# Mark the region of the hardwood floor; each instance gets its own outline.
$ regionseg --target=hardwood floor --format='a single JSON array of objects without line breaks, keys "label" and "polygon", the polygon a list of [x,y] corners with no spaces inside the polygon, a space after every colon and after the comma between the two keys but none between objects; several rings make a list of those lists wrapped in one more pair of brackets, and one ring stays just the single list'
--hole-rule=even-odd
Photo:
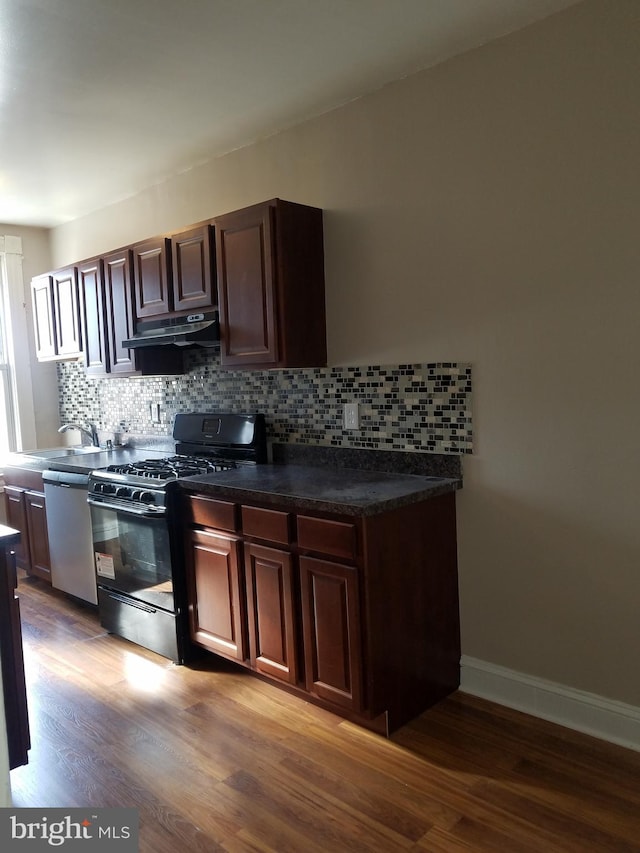
[{"label": "hardwood floor", "polygon": [[430,851],[434,853],[457,851],[640,851],[640,755],[459,693],[404,727],[389,741],[346,722],[208,656],[198,667],[181,667],[102,631],[94,611],[33,579],[23,579],[19,583],[32,740],[29,764],[10,773],[15,807],[130,806],[140,809],[141,853],[192,851],[270,851],[298,853],[357,851]]}]

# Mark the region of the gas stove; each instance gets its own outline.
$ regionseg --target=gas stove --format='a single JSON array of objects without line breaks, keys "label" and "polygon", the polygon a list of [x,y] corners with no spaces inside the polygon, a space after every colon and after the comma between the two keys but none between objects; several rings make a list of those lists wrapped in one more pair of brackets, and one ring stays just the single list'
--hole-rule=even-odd
[{"label": "gas stove", "polygon": [[174,456],[164,459],[144,460],[140,462],[112,466],[92,472],[89,478],[89,502],[95,504],[105,504],[115,508],[127,508],[152,515],[165,513],[167,488],[168,484],[180,478],[229,470],[236,467],[238,463],[232,460],[211,462],[205,459],[182,456]]},{"label": "gas stove", "polygon": [[90,476],[88,502],[90,507],[100,623],[109,631],[176,661],[183,663],[188,645],[186,585],[178,520],[173,512],[175,487],[179,478],[230,470],[267,461],[264,416],[209,413],[176,414],[173,431],[175,453],[164,458],[155,457],[93,471]]},{"label": "gas stove", "polygon": [[176,415],[173,432],[176,453],[163,458],[151,458],[131,463],[115,464],[93,471],[89,478],[89,503],[123,509],[148,516],[165,514],[166,506],[166,492],[171,483],[179,478],[232,470],[238,467],[266,462],[266,441],[264,417],[258,414],[242,415],[223,413],[188,413]]}]

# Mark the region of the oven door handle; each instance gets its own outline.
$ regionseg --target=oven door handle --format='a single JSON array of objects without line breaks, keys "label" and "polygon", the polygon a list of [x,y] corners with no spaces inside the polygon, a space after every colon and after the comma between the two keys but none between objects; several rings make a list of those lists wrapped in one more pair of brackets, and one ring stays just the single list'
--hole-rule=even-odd
[{"label": "oven door handle", "polygon": [[157,613],[156,609],[138,602],[136,602],[131,599],[111,591],[104,590],[108,596],[113,599],[128,606],[130,606],[148,613]]},{"label": "oven door handle", "polygon": [[165,509],[161,508],[160,510],[152,511],[146,508],[139,508],[127,505],[117,505],[110,503],[96,500],[89,496],[86,501],[91,505],[118,513],[133,515],[140,517],[153,518],[161,518],[165,516]]}]

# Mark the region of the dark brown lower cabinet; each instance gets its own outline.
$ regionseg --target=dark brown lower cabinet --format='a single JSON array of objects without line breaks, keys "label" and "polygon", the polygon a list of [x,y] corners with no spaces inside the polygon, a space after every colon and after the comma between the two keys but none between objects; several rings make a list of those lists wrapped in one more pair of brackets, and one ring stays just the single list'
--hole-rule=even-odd
[{"label": "dark brown lower cabinet", "polygon": [[9,466],[4,470],[5,490],[5,506],[7,523],[21,533],[20,542],[15,546],[17,566],[29,573],[51,583],[51,574],[45,497],[43,489],[42,474],[38,471]]},{"label": "dark brown lower cabinet", "polygon": [[48,536],[45,496],[42,492],[27,490],[24,495],[29,543],[30,563],[29,573],[37,576],[51,583],[51,569]]},{"label": "dark brown lower cabinet", "polygon": [[7,739],[10,769],[27,764],[30,740],[19,603],[17,592],[17,582],[14,550],[19,541],[19,535],[16,530],[0,525],[0,651]]},{"label": "dark brown lower cabinet", "polygon": [[14,545],[16,565],[25,571],[29,571],[31,564],[28,544],[27,525],[27,519],[24,494],[26,490],[17,486],[5,485],[5,510],[8,525],[21,533],[20,541]]},{"label": "dark brown lower cabinet", "polygon": [[199,646],[237,661],[261,676],[324,707],[387,735],[459,687],[460,654],[455,509],[455,492],[379,514],[361,517],[296,513],[289,507],[242,506],[201,494],[182,493],[183,522],[187,529],[186,564],[192,641]]},{"label": "dark brown lower cabinet", "polygon": [[362,655],[358,593],[357,568],[323,560],[300,556],[301,603],[304,639],[306,686],[309,693],[352,711],[362,712]]},{"label": "dark brown lower cabinet", "polygon": [[186,553],[187,560],[188,604],[191,637],[194,642],[209,650],[240,661],[245,660],[247,651],[244,588],[240,572],[239,537],[224,533],[205,530],[190,531]]},{"label": "dark brown lower cabinet", "polygon": [[298,679],[295,608],[293,592],[293,559],[291,554],[283,550],[265,547],[251,542],[244,545],[248,614],[250,658],[251,666],[257,671],[287,683],[296,684]]}]

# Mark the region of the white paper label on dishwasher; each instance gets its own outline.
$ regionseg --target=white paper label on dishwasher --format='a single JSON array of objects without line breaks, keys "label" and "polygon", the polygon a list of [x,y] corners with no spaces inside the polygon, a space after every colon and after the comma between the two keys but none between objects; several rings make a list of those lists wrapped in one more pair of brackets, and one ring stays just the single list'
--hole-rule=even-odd
[{"label": "white paper label on dishwasher", "polygon": [[96,570],[98,575],[110,578],[115,579],[114,561],[112,555],[96,552],[95,553]]}]

